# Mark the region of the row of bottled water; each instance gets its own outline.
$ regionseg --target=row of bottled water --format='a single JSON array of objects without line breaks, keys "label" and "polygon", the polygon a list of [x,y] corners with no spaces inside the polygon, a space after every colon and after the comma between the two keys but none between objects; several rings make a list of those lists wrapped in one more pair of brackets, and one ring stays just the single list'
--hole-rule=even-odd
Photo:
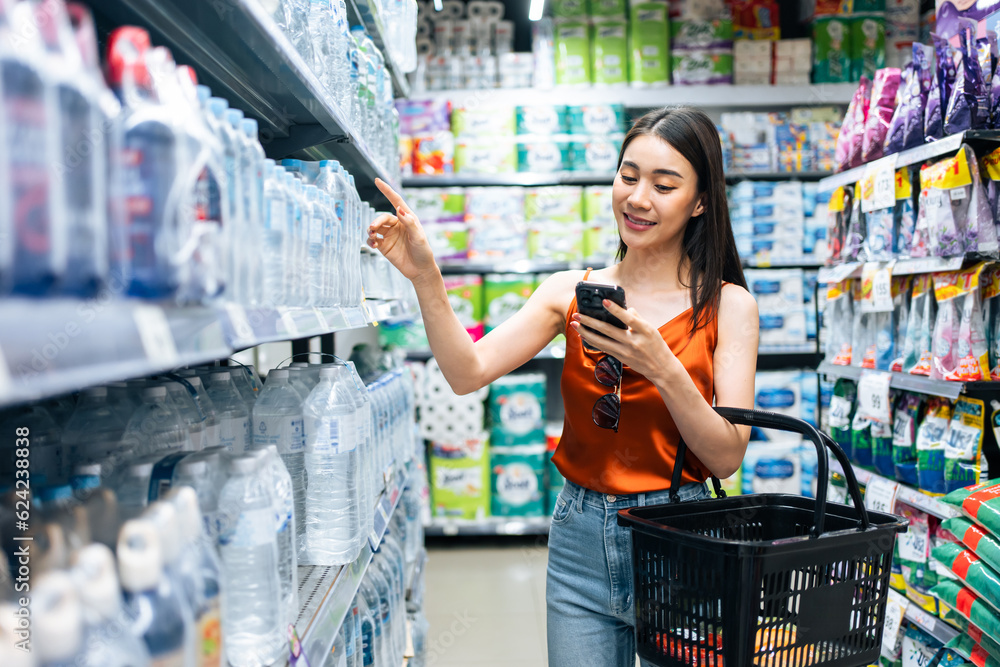
[{"label": "row of bottled water", "polygon": [[[391,173],[398,176],[397,148],[399,133],[399,119],[395,109],[392,80],[387,70],[384,55],[361,26],[350,27],[345,0],[280,0],[273,5],[272,16],[323,85],[327,93],[369,147],[377,162]],[[416,44],[417,10],[416,0],[391,0],[387,3],[372,3],[374,11],[383,13],[382,22],[387,32],[384,41],[396,62],[404,72],[414,71],[417,63]]]},{"label": "row of bottled water", "polygon": [[108,41],[108,81],[102,74],[93,22],[86,7],[57,0],[1,1],[0,6],[0,124],[7,128],[0,138],[0,283],[0,294],[94,296],[106,287],[112,294],[195,303],[219,299],[252,306],[356,306],[362,301],[361,254],[365,229],[375,213],[358,195],[353,176],[335,161],[303,165],[292,160],[279,165],[265,158],[256,123],[197,83],[192,69],[176,66],[168,49],[153,46],[147,31],[128,26],[114,31]]}]

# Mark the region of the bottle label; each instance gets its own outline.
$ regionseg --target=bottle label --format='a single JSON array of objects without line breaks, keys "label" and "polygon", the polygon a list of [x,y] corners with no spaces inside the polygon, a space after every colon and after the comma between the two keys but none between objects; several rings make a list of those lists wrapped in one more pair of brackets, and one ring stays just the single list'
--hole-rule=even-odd
[{"label": "bottle label", "polygon": [[220,547],[225,548],[235,548],[242,549],[262,546],[273,542],[275,538],[274,521],[274,515],[272,507],[242,511],[230,529],[224,531],[220,536]]},{"label": "bottle label", "polygon": [[223,418],[220,423],[219,434],[219,444],[232,453],[242,453],[245,449],[249,427],[249,419],[245,417],[243,418]]},{"label": "bottle label", "polygon": [[281,455],[304,452],[305,448],[304,428],[303,419],[299,416],[289,416],[264,418],[256,420],[254,431],[254,445],[259,446],[275,445]]},{"label": "bottle label", "polygon": [[209,603],[209,607],[204,613],[199,622],[199,632],[200,644],[199,667],[223,667],[223,643],[221,631],[221,614],[219,606],[219,597],[215,596]]},{"label": "bottle label", "polygon": [[357,445],[356,428],[351,422],[353,417],[343,416],[335,418],[318,418],[313,420],[312,427],[309,431],[309,449],[315,453],[342,454],[355,451]]},{"label": "bottle label", "polygon": [[362,623],[361,629],[362,637],[362,660],[364,667],[374,666],[374,624],[370,619],[365,619]]}]

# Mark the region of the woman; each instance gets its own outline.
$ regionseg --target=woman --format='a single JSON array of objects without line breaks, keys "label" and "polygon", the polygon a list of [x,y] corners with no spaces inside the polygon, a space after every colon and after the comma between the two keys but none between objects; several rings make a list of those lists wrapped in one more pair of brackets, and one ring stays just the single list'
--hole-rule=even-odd
[{"label": "woman", "polygon": [[[686,444],[680,500],[709,498],[705,479],[730,477],[740,466],[749,437],[749,427],[732,425],[714,412],[711,405],[752,408],[758,336],[758,315],[755,301],[747,291],[729,220],[719,136],[709,117],[691,108],[666,108],[640,118],[624,140],[611,198],[620,236],[619,264],[600,270],[558,272],[545,281],[517,314],[474,344],[449,306],[443,281],[416,216],[384,182],[375,182],[396,209],[396,215],[380,214],[369,229],[368,245],[379,250],[414,284],[431,348],[445,377],[458,394],[473,392],[529,361],[559,333],[566,333],[567,347],[561,386],[566,415],[563,436],[552,460],[568,481],[556,502],[550,531],[547,582],[548,653],[550,667],[634,667],[631,535],[617,524],[615,514],[622,508],[666,502],[680,437]],[[623,330],[580,314],[576,310],[575,285],[582,279],[621,286],[625,290],[627,310],[605,299],[604,307],[628,326]]]}]

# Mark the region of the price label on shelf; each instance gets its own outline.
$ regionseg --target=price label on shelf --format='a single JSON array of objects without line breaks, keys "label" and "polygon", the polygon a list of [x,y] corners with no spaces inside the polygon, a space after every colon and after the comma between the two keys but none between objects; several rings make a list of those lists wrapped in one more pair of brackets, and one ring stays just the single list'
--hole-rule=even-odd
[{"label": "price label on shelf", "polygon": [[904,617],[910,604],[906,597],[890,589],[888,593],[888,600],[884,620],[884,627],[881,651],[882,655],[888,658],[892,657],[899,639],[899,635]]},{"label": "price label on shelf", "polygon": [[936,618],[916,605],[909,605],[907,609],[907,618],[929,633],[934,633],[938,622]]},{"label": "price label on shelf", "polygon": [[861,207],[863,212],[868,213],[877,210],[891,208],[895,205],[895,191],[896,187],[895,168],[897,156],[895,154],[875,161],[867,165],[861,181],[862,198]]},{"label": "price label on shelf", "polygon": [[157,306],[143,305],[137,305],[133,311],[133,318],[144,350],[148,360],[164,367],[170,367],[179,365],[179,356],[167,317],[163,309]]},{"label": "price label on shelf", "polygon": [[871,511],[892,514],[895,506],[896,497],[898,493],[899,487],[897,483],[878,476],[873,475],[866,486],[865,491],[864,500],[865,508]]},{"label": "price label on shelf", "polygon": [[862,415],[882,424],[891,424],[890,386],[892,377],[890,373],[882,372],[866,371],[861,376],[858,386],[858,409]]},{"label": "price label on shelf", "polygon": [[878,269],[873,276],[873,295],[875,312],[893,312],[894,308],[891,286],[891,266],[886,266]]}]

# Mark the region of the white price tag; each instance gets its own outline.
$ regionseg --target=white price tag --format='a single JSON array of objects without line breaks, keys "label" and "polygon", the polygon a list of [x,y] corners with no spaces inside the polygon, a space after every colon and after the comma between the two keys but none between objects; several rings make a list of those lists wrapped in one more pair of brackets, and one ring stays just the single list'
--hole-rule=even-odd
[{"label": "white price tag", "polygon": [[883,656],[892,657],[899,638],[900,629],[909,604],[907,598],[891,589],[888,592],[888,600],[884,620],[884,627],[881,652]]},{"label": "white price tag", "polygon": [[225,308],[229,318],[234,334],[238,340],[245,341],[253,340],[254,336],[254,332],[246,312],[242,306],[237,304],[226,304]]},{"label": "white price tag", "polygon": [[910,605],[908,608],[908,616],[910,620],[929,633],[934,633],[937,625],[937,619],[916,605]]},{"label": "white price tag", "polygon": [[280,307],[278,310],[281,322],[287,334],[293,337],[299,337],[299,330],[291,311],[288,307]]},{"label": "white price tag", "polygon": [[895,168],[897,156],[893,154],[868,164],[862,179],[862,211],[866,213],[881,209],[892,208],[895,204]]},{"label": "white price tag", "polygon": [[137,305],[133,312],[133,317],[140,339],[148,360],[167,367],[172,367],[178,365],[179,357],[167,317],[163,309],[157,306]]},{"label": "white price tag", "polygon": [[891,266],[881,267],[874,275],[872,286],[873,291],[874,309],[875,312],[892,312],[894,308],[891,285]]},{"label": "white price tag", "polygon": [[891,415],[890,396],[889,392],[891,380],[891,373],[866,371],[861,376],[858,386],[858,412],[864,417],[883,424],[890,423]]},{"label": "white price tag", "polygon": [[878,476],[872,476],[865,488],[864,502],[866,509],[871,511],[891,514],[894,512],[895,502],[899,487],[897,483]]}]

